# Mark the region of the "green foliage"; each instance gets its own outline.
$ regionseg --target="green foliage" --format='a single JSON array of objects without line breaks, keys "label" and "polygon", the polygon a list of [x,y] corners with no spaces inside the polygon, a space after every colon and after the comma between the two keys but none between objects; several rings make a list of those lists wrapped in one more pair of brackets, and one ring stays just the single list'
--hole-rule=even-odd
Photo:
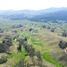
[{"label": "green foliage", "polygon": [[14,67],[15,64],[19,63],[20,60],[24,60],[26,56],[25,57],[26,53],[24,52],[21,52],[17,53],[12,53],[8,58],[10,63],[7,64],[9,64],[13,67]]},{"label": "green foliage", "polygon": [[40,40],[38,39],[31,38],[32,44],[40,46],[42,46],[42,44]]},{"label": "green foliage", "polygon": [[[55,49],[56,51],[55,50],[57,56],[60,52],[61,55],[63,55],[62,52],[61,48],[60,50],[59,47],[57,45],[58,39],[63,39],[64,40],[65,39],[67,42],[67,37],[66,39],[60,36],[58,35],[62,34],[63,30],[65,30],[66,32],[67,28],[67,23],[62,24],[64,23],[59,24],[61,23],[53,23],[49,21],[48,23],[44,23],[38,22],[40,23],[32,22],[31,24],[31,21],[26,21],[28,20],[24,21],[20,20],[22,21],[19,20],[11,21],[6,20],[8,21],[2,21],[6,23],[3,23],[1,22],[0,28],[2,28],[3,29],[5,33],[4,32],[5,36],[4,34],[5,37],[7,33],[9,35],[12,37],[16,35],[20,35],[17,37],[16,37],[14,41],[12,40],[13,45],[12,46],[11,50],[11,54],[8,55],[8,58],[7,65],[9,65],[13,67],[14,67],[14,65],[19,63],[19,61],[24,60],[28,54],[26,53],[29,53],[24,50],[26,49],[22,49],[22,51],[21,52],[17,52],[17,50],[14,50],[18,47],[18,43],[17,38],[20,37],[18,38],[22,38],[26,37],[28,40],[27,39],[27,44],[30,46],[28,47],[32,46],[35,50],[36,51],[40,51],[42,59],[43,60],[44,60],[49,63],[47,65],[51,64],[55,66],[56,67],[62,67],[62,66],[59,62],[61,61],[56,60],[52,54],[52,51],[53,53]],[[12,28],[13,25],[18,25],[21,24],[24,26],[21,28]],[[51,28],[52,29],[55,28],[55,32],[50,32]],[[36,30],[31,32],[29,30],[31,28],[33,28],[33,30]],[[11,31],[15,30],[18,32],[14,34],[15,33]],[[1,37],[0,40],[1,42],[3,39],[4,38],[3,36],[1,41]],[[43,28],[43,26],[44,25],[47,27]],[[48,29],[49,26],[50,29]],[[32,51],[31,55],[33,53]],[[28,62],[30,60],[29,58]],[[44,62],[43,62],[44,64],[46,63]],[[13,49],[13,53],[12,51]],[[44,52],[45,50],[45,54]]]},{"label": "green foliage", "polygon": [[[24,35],[28,37],[30,40],[30,42],[34,48],[35,44],[37,46],[35,47],[37,51],[38,48],[39,50],[43,48],[44,47],[42,47],[44,42],[43,42],[39,39],[30,35],[30,34],[24,32]],[[51,52],[44,52],[46,53],[42,53],[44,54],[42,55],[44,60],[45,60],[50,63],[55,65],[55,67],[62,67],[62,64],[59,63],[50,53]],[[46,49],[43,51],[48,51]],[[47,48],[48,50],[50,49],[48,48]],[[42,50],[41,53],[43,52]],[[39,47],[40,45],[40,49]],[[31,37],[30,38],[30,36],[31,36]]]},{"label": "green foliage", "polygon": [[58,62],[55,58],[51,56],[49,52],[46,52],[43,54],[43,58],[47,61],[55,65],[55,67],[61,67],[63,66],[59,63]]}]

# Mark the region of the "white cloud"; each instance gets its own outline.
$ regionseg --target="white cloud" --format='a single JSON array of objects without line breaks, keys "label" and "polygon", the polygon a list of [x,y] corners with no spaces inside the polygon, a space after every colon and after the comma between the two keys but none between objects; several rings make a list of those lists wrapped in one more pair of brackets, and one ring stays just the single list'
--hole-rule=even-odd
[{"label": "white cloud", "polygon": [[28,9],[35,10],[44,9],[52,7],[67,7],[67,0],[0,0],[0,10],[5,10],[12,9],[17,10]]}]

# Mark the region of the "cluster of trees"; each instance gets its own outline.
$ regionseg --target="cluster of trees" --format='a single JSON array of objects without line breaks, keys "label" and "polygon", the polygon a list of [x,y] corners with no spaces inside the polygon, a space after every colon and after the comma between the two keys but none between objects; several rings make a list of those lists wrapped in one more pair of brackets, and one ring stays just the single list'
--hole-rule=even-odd
[{"label": "cluster of trees", "polygon": [[4,30],[0,28],[0,33],[3,33],[4,31]]},{"label": "cluster of trees", "polygon": [[[41,58],[41,55],[39,51],[35,51],[35,49],[32,47],[32,45],[30,45],[27,43],[27,38],[26,37],[25,38],[21,38],[17,40],[19,41],[18,51],[22,51],[22,46],[23,46],[23,48],[25,48],[26,51],[28,56],[30,56],[31,59],[32,59],[33,65],[38,65],[39,67],[42,67],[42,58]],[[35,55],[37,57],[37,59],[35,59]],[[34,62],[36,61],[37,63]],[[29,65],[29,64],[28,64]],[[29,67],[30,67],[30,66]]]},{"label": "cluster of trees", "polygon": [[55,32],[55,28],[53,28],[52,27],[51,32]]},{"label": "cluster of trees", "polygon": [[29,67],[27,66],[26,65],[25,63],[24,60],[21,60],[22,61],[18,61],[20,62],[14,66],[16,67]]},{"label": "cluster of trees", "polygon": [[43,25],[42,27],[47,29],[51,31],[51,32],[55,32],[55,28],[51,28],[50,26]]},{"label": "cluster of trees", "polygon": [[10,49],[10,46],[12,46],[12,39],[13,38],[9,37],[6,36],[3,40],[1,44],[0,42],[0,53],[8,53]]},{"label": "cluster of trees", "polygon": [[[0,53],[10,54],[10,46],[12,46],[12,38],[7,36],[3,39],[2,43],[0,43]],[[7,56],[4,55],[0,57],[0,64],[6,63],[7,61]]]},{"label": "cluster of trees", "polygon": [[[43,28],[50,30],[48,31],[55,32],[56,29],[57,31],[57,26],[52,28],[52,26],[48,25],[42,25],[42,29]],[[59,25],[58,29],[59,27],[63,32],[61,34],[62,37],[67,37],[67,31],[61,27]],[[61,32],[60,29],[59,32]]]},{"label": "cluster of trees", "polygon": [[13,25],[12,28],[20,28],[24,26],[20,24],[19,24],[17,25]]},{"label": "cluster of trees", "polygon": [[67,53],[67,42],[66,42],[62,40],[59,42],[59,47],[64,50],[65,53]]},{"label": "cluster of trees", "polygon": [[0,59],[0,64],[6,63],[7,61],[7,57],[5,56],[1,56]]},{"label": "cluster of trees", "polygon": [[44,28],[46,28],[46,25],[41,26]]},{"label": "cluster of trees", "polygon": [[31,28],[29,29],[30,33],[33,29]]},{"label": "cluster of trees", "polygon": [[61,49],[65,49],[67,46],[67,42],[66,42],[62,40],[59,42],[59,46]]},{"label": "cluster of trees", "polygon": [[65,30],[62,34],[63,37],[67,37],[67,32]]}]

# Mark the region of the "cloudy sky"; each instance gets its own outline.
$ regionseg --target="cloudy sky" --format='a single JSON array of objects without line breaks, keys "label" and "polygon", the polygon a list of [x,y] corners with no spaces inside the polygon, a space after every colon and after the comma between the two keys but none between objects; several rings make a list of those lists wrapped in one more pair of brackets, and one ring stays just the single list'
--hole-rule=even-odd
[{"label": "cloudy sky", "polygon": [[35,10],[45,9],[55,7],[67,7],[67,0],[0,0],[0,10],[12,10],[10,9],[15,10],[22,10],[26,9]]}]

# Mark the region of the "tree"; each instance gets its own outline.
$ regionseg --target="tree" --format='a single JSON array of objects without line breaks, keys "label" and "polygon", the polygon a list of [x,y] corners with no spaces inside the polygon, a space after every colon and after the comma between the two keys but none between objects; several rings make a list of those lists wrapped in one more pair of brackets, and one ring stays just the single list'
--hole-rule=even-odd
[{"label": "tree", "polygon": [[30,33],[33,29],[31,28],[29,29]]},{"label": "tree", "polygon": [[10,48],[11,45],[12,47],[12,39],[8,37],[7,37],[3,39],[2,43],[0,43],[0,53],[7,52],[5,53],[9,52]]},{"label": "tree", "polygon": [[22,61],[18,61],[20,62],[16,64],[15,67],[25,67],[25,63],[24,60],[20,60]]},{"label": "tree", "polygon": [[44,28],[46,28],[46,25],[41,26]]},{"label": "tree", "polygon": [[17,47],[18,51],[20,51],[22,50],[22,45],[25,49],[25,47],[27,44],[27,38],[26,37],[24,38],[18,38],[17,41],[19,42],[18,49]]},{"label": "tree", "polygon": [[9,46],[8,46],[4,44],[0,43],[0,53],[5,53],[9,51]]},{"label": "tree", "polygon": [[54,32],[56,30],[53,28],[52,27],[51,32]]},{"label": "tree", "polygon": [[66,42],[62,40],[59,42],[59,46],[61,49],[65,49],[67,46],[67,42]]},{"label": "tree", "polygon": [[5,37],[2,42],[4,44],[10,46],[12,46],[12,38],[10,37]]},{"label": "tree", "polygon": [[62,35],[63,37],[67,37],[67,33],[65,32],[63,32]]},{"label": "tree", "polygon": [[1,56],[0,60],[0,64],[6,63],[7,61],[7,57],[5,56]]}]

